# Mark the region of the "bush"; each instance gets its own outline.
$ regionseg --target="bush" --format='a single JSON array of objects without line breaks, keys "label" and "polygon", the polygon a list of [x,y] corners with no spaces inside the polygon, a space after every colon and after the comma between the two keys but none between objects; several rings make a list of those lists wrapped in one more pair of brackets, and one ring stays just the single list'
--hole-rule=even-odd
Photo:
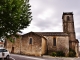
[{"label": "bush", "polygon": [[57,53],[56,52],[52,52],[51,56],[57,56]]},{"label": "bush", "polygon": [[65,53],[62,51],[58,51],[56,52],[52,52],[51,56],[59,56],[57,57],[61,56],[65,56]]},{"label": "bush", "polygon": [[65,56],[65,53],[62,51],[57,51],[57,56]]},{"label": "bush", "polygon": [[76,56],[76,52],[70,48],[69,51],[69,57],[75,57]]}]

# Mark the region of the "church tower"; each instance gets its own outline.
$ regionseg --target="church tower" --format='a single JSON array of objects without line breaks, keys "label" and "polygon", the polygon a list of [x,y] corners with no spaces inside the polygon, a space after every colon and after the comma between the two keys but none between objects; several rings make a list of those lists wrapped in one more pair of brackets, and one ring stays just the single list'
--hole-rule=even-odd
[{"label": "church tower", "polygon": [[71,12],[66,12],[62,14],[64,15],[62,17],[63,21],[63,32],[70,34],[69,35],[69,40],[71,41],[75,41],[76,38],[75,33],[74,24],[73,13]]},{"label": "church tower", "polygon": [[[69,48],[70,48],[76,51],[77,54],[78,50],[78,40],[76,39],[75,30],[74,23],[73,12],[63,12],[62,18],[63,22],[63,32],[68,34],[69,36]],[[77,46],[76,47],[76,45],[77,45]]]}]

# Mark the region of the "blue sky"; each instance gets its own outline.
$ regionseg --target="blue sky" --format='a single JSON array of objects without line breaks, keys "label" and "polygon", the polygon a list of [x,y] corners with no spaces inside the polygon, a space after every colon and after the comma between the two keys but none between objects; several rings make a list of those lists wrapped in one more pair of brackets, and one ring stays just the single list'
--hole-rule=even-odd
[{"label": "blue sky", "polygon": [[31,9],[32,13],[33,19],[29,27],[22,30],[23,34],[25,34],[25,33],[33,31],[34,32],[41,32],[39,31],[43,32],[45,31],[48,32],[62,32],[63,31],[62,22],[62,16],[63,12],[73,12],[74,16],[74,22],[75,26],[76,38],[79,39],[80,42],[80,0],[30,0]]}]

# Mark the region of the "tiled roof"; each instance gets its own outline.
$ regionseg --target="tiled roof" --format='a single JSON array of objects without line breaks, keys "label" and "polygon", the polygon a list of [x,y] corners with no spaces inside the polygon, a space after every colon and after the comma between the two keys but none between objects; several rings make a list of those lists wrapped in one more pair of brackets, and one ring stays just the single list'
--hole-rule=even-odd
[{"label": "tiled roof", "polygon": [[62,32],[34,32],[34,33],[45,36],[67,36],[69,34]]},{"label": "tiled roof", "polygon": [[42,35],[34,32],[30,32],[21,36],[27,35],[31,33],[32,33],[44,38],[45,40],[46,38]]}]

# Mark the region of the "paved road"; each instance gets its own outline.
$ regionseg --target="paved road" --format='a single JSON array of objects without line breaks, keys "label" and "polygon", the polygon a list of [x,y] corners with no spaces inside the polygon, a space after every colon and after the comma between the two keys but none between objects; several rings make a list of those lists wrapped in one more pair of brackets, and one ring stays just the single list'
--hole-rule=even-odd
[{"label": "paved road", "polygon": [[[6,60],[15,60],[11,57],[8,59],[3,59]],[[0,60],[3,60],[1,57]]]},{"label": "paved road", "polygon": [[15,59],[16,60],[46,60],[41,57],[37,57],[27,56],[19,55],[11,54],[11,57]]},{"label": "paved road", "polygon": [[11,54],[11,57],[15,58],[13,59],[16,60],[80,60],[80,56],[79,58],[70,58],[66,57],[68,58],[62,57],[50,57],[48,56],[38,57],[26,56],[21,55]]}]

